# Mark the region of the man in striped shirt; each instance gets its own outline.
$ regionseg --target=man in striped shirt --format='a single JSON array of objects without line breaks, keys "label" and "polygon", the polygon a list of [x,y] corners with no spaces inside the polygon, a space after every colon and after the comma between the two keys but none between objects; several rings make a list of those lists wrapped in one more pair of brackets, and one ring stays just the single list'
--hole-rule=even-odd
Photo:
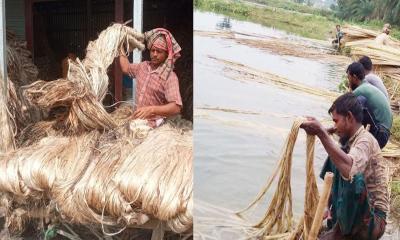
[{"label": "man in striped shirt", "polygon": [[127,57],[123,55],[119,57],[119,62],[123,73],[128,75],[133,78],[136,78],[136,109],[132,118],[147,119],[151,127],[157,127],[163,122],[164,118],[181,113],[182,103],[178,79],[173,69],[175,61],[180,57],[180,47],[172,35],[168,30],[161,28],[157,28],[145,33],[146,45],[150,52],[150,61],[146,61],[136,64],[129,63]]}]

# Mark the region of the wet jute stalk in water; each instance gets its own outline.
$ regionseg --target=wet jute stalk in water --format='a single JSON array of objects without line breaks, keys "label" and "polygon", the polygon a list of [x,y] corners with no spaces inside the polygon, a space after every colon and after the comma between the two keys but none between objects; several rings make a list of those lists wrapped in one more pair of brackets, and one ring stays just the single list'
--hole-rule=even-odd
[{"label": "wet jute stalk in water", "polygon": [[283,152],[276,169],[271,177],[254,200],[249,206],[239,212],[240,216],[256,206],[262,199],[271,186],[278,174],[279,174],[277,187],[267,210],[264,216],[254,227],[254,231],[250,232],[251,237],[266,239],[299,239],[301,235],[303,239],[307,239],[312,223],[318,201],[318,189],[316,184],[316,180],[313,168],[315,136],[307,135],[307,160],[306,158],[307,178],[304,212],[304,215],[298,223],[295,229],[293,220],[292,205],[291,178],[292,159],[294,146],[297,138],[300,126],[304,120],[299,118],[295,120],[286,141]]}]

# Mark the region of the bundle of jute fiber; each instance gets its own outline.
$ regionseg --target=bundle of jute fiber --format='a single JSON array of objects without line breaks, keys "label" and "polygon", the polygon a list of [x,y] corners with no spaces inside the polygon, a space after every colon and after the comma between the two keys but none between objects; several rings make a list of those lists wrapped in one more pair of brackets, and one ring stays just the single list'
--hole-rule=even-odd
[{"label": "bundle of jute fiber", "polygon": [[291,177],[291,171],[293,150],[298,134],[300,126],[304,120],[299,118],[295,120],[286,141],[283,152],[276,169],[271,177],[252,203],[247,207],[237,213],[240,215],[244,214],[257,205],[262,199],[271,186],[278,174],[279,174],[278,184],[269,206],[263,218],[258,223],[254,225],[254,229],[250,232],[251,237],[255,237],[265,239],[281,238],[286,239],[299,239],[299,236],[303,236],[306,240],[310,230],[313,219],[315,213],[318,200],[318,189],[316,183],[315,175],[313,169],[314,149],[315,137],[307,135],[307,181],[305,199],[304,215],[299,222],[295,229],[294,226],[292,208]]},{"label": "bundle of jute fiber", "polygon": [[26,46],[26,42],[19,40],[13,32],[7,30],[7,45],[6,43],[7,58],[8,92],[7,101],[13,123],[13,130],[14,134],[18,134],[18,131],[23,128],[28,124],[39,120],[41,113],[35,108],[31,106],[28,106],[20,94],[20,86],[31,83],[37,79],[38,71],[36,67],[33,63],[32,57],[30,52]]},{"label": "bundle of jute fiber", "polygon": [[400,67],[399,59],[400,61],[400,52],[399,48],[394,47],[375,43],[374,41],[370,40],[363,40],[361,41],[346,43],[346,47],[351,47],[351,55],[352,55],[358,58],[364,55],[370,57],[374,64],[378,66],[389,66]]},{"label": "bundle of jute fiber", "polygon": [[108,87],[108,80],[107,69],[113,62],[116,57],[120,55],[121,51],[131,51],[136,48],[143,50],[144,46],[142,42],[144,35],[132,28],[122,24],[115,23],[100,33],[99,37],[94,41],[89,42],[88,46],[87,46],[85,59],[81,62],[78,57],[76,61],[69,61],[70,67],[68,72],[67,79],[73,81],[79,81],[83,83],[86,88],[92,92],[98,101],[102,101],[106,94]]},{"label": "bundle of jute fiber", "polygon": [[[192,223],[192,149],[191,132],[183,133],[168,123],[148,133],[148,136],[132,137],[120,136],[117,130],[106,133],[95,131],[74,137],[52,136],[43,138],[35,145],[23,148],[0,156],[0,170],[4,173],[0,177],[0,191],[8,194],[8,206],[12,206],[16,209],[23,209],[27,216],[32,216],[31,210],[36,208],[43,209],[64,221],[80,224],[96,224],[127,227],[133,224],[142,224],[150,218],[156,218],[166,222],[171,229],[176,232],[183,232],[190,228]],[[14,226],[21,222],[14,218],[9,217],[8,226]],[[131,129],[132,133],[138,129]],[[9,210],[11,216],[14,211]]]},{"label": "bundle of jute fiber", "polygon": [[51,82],[39,81],[35,82],[28,86],[24,90],[24,95],[30,104],[37,106],[42,109],[53,109],[57,107],[64,107],[67,111],[62,124],[59,124],[53,128],[59,128],[67,134],[71,135],[96,129],[103,130],[109,130],[116,127],[115,123],[99,101],[96,98],[92,92],[81,82],[76,81],[76,82],[65,79],[59,79]]},{"label": "bundle of jute fiber", "polygon": [[346,25],[342,27],[341,30],[344,34],[344,36],[342,40],[347,43],[348,42],[366,39],[372,39],[376,38],[379,34],[380,33],[372,30],[362,28],[358,26],[350,25]]},{"label": "bundle of jute fiber", "polygon": [[34,64],[32,58],[31,52],[27,49],[26,42],[19,40],[13,32],[7,30],[6,34],[7,44],[7,70],[9,78],[13,81],[17,88],[24,85],[29,84],[37,80],[38,70]]},{"label": "bundle of jute fiber", "polygon": [[109,82],[108,79],[107,70],[113,61],[126,46],[128,52],[136,48],[143,49],[144,45],[139,41],[143,41],[143,35],[131,28],[121,24],[113,24],[105,30],[99,35],[98,39],[88,44],[86,57],[82,62],[78,59],[74,62],[70,62],[67,79],[60,79],[50,82],[38,81],[24,87],[24,96],[30,104],[38,106],[43,109],[51,109],[55,107],[63,106],[67,108],[68,113],[65,118],[64,126],[66,134],[74,134],[95,129],[104,130],[109,130],[115,128],[116,124],[105,110],[101,103],[106,94]]},{"label": "bundle of jute fiber", "polygon": [[[358,41],[363,40],[373,40],[382,32],[362,28],[358,26],[346,25],[341,29],[344,34],[342,41],[346,44],[350,42]],[[400,47],[400,41],[395,39],[388,35],[389,39],[389,45],[393,46],[394,47]]]},{"label": "bundle of jute fiber", "polygon": [[0,146],[0,153],[4,153],[11,150],[15,148],[14,132],[13,131],[12,123],[11,119],[12,119],[10,112],[8,108],[7,99],[7,93],[5,90],[4,85],[6,84],[4,80],[0,77],[0,139],[1,137]]}]

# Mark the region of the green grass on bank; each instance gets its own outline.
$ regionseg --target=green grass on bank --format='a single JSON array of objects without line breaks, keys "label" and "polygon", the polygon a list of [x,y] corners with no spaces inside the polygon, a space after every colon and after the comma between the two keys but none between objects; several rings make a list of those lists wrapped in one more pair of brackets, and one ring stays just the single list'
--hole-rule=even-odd
[{"label": "green grass on bank", "polygon": [[[236,19],[249,21],[276,28],[305,37],[314,39],[325,40],[333,36],[334,28],[336,24],[352,24],[359,25],[363,27],[375,30],[380,30],[384,23],[381,21],[357,22],[342,21],[336,18],[333,12],[328,10],[319,9],[293,2],[289,0],[230,0],[195,0],[194,3],[196,9],[203,11],[210,11],[226,15]],[[398,27],[394,27],[391,35],[400,39],[400,31]],[[251,3],[263,4],[263,6],[255,5]]]},{"label": "green grass on bank", "polygon": [[236,19],[249,21],[261,24],[266,26],[273,27],[286,31],[290,33],[294,33],[305,37],[317,39],[326,39],[334,24],[335,23],[330,21],[325,17],[323,16],[289,11],[281,8],[269,7],[260,7],[236,0],[195,0],[195,6],[197,10],[210,11],[226,15]]},{"label": "green grass on bank", "polygon": [[300,4],[290,0],[247,0],[247,1],[265,5],[266,6],[274,7],[277,8],[281,8],[287,10],[298,12],[302,13],[319,15],[328,17],[332,16],[332,11],[325,9],[315,8],[311,6]]},{"label": "green grass on bank", "polygon": [[393,121],[391,132],[391,137],[394,138],[395,141],[400,142],[400,116],[394,116]]}]

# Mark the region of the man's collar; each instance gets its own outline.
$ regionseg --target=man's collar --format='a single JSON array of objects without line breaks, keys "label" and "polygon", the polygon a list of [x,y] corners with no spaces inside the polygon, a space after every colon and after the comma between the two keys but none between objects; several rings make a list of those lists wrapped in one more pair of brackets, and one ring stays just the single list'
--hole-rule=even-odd
[{"label": "man's collar", "polygon": [[156,72],[156,73],[160,74],[160,70],[162,69],[160,69],[162,65],[161,63],[157,68],[153,69],[152,68],[150,61],[148,61],[147,67],[149,72],[152,73]]},{"label": "man's collar", "polygon": [[361,125],[354,135],[350,137],[348,143],[349,141],[349,145],[351,145],[354,141],[356,137],[358,137],[364,129],[365,128]]}]

